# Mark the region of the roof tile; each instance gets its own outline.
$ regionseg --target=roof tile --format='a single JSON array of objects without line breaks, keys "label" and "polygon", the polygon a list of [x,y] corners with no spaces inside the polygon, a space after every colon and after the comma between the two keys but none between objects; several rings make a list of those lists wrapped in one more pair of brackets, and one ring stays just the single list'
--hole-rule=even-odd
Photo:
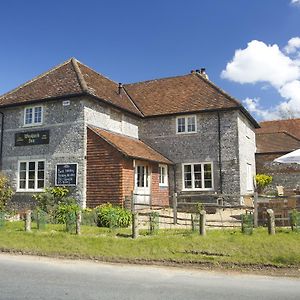
[{"label": "roof tile", "polygon": [[122,135],[121,134],[113,133],[109,131],[95,127],[89,126],[89,128],[102,138],[121,152],[125,155],[134,158],[151,161],[159,162],[167,164],[174,164],[170,160],[165,157],[140,140]]}]

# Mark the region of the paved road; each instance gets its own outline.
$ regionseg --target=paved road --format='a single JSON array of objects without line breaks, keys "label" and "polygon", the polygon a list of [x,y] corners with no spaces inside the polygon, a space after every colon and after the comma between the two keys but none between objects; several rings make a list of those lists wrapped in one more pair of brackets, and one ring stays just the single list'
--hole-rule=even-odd
[{"label": "paved road", "polygon": [[64,299],[81,299],[85,300],[96,299],[126,299],[135,300],[174,299],[187,300],[200,299],[240,299],[273,299],[300,299],[300,279],[276,278],[250,275],[226,274],[214,272],[206,272],[194,270],[184,270],[172,268],[107,264],[82,261],[60,260],[26,256],[16,256],[0,254],[0,300],[39,299],[55,300]]}]

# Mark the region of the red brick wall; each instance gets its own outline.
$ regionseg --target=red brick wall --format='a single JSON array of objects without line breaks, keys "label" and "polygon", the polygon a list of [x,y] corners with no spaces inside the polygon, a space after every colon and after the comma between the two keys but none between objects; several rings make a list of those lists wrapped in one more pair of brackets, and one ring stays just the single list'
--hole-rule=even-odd
[{"label": "red brick wall", "polygon": [[159,184],[159,170],[158,168],[159,164],[157,163],[151,163],[152,174],[151,179],[151,187],[152,201],[152,205],[165,206],[169,206],[169,187],[160,187]]},{"label": "red brick wall", "polygon": [[[134,188],[134,176],[133,159],[127,158],[91,130],[87,129],[87,188],[86,195],[87,207],[94,207],[107,202],[118,204],[122,204],[126,196],[130,196]],[[167,206],[169,205],[169,187],[159,187],[159,182],[158,163],[150,163],[144,162],[151,167],[151,183],[152,205]]]},{"label": "red brick wall", "polygon": [[131,159],[124,159],[122,163],[122,178],[123,194],[124,198],[127,196],[131,196],[132,193],[134,189],[134,173],[133,160]]},{"label": "red brick wall", "polygon": [[123,155],[113,147],[98,136],[92,130],[88,129],[87,132],[87,188],[86,195],[87,207],[94,207],[101,204],[109,202],[112,203],[121,204],[123,199],[122,182],[122,167]]}]

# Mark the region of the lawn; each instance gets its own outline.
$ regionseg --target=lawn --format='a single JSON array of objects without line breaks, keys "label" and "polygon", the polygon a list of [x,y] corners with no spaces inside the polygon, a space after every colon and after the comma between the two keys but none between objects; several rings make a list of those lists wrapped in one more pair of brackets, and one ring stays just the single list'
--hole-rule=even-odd
[{"label": "lawn", "polygon": [[155,235],[148,235],[146,230],[142,231],[138,239],[134,240],[130,238],[130,229],[111,230],[97,227],[82,226],[81,230],[82,234],[78,236],[64,232],[64,225],[48,225],[46,230],[38,231],[34,223],[31,233],[24,232],[24,222],[9,222],[4,228],[0,228],[0,251],[10,251],[41,255],[89,258],[111,261],[147,261],[179,263],[209,263],[213,265],[251,265],[285,267],[300,267],[300,233],[293,232],[289,229],[278,229],[276,235],[268,236],[266,227],[255,229],[253,235],[248,236],[241,233],[239,229],[233,230],[209,230],[206,237],[201,236],[196,232],[185,230],[161,230]]}]

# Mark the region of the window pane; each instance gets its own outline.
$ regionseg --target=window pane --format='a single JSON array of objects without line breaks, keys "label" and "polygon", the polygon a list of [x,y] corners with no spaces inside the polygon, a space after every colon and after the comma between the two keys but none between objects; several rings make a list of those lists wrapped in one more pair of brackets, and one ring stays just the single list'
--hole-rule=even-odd
[{"label": "window pane", "polygon": [[24,180],[20,180],[19,187],[21,189],[25,189],[26,187],[26,181]]},{"label": "window pane", "polygon": [[38,180],[38,188],[40,189],[44,188],[44,180]]},{"label": "window pane", "polygon": [[38,164],[38,170],[44,170],[44,161],[39,161]]},{"label": "window pane", "polygon": [[185,118],[178,118],[177,121],[177,132],[185,132]]},{"label": "window pane", "polygon": [[184,168],[184,187],[187,188],[192,188],[192,180],[191,165],[185,165]]},{"label": "window pane", "polygon": [[42,107],[35,107],[34,110],[34,123],[41,123],[42,117]]},{"label": "window pane", "polygon": [[25,111],[25,124],[31,124],[32,122],[32,108],[27,108]]},{"label": "window pane", "polygon": [[148,183],[149,185],[148,180],[148,166],[147,166],[143,169],[145,169],[145,187],[148,187]]},{"label": "window pane", "polygon": [[34,172],[35,170],[35,162],[29,162],[29,171],[33,170]]},{"label": "window pane", "polygon": [[144,177],[145,171],[144,166],[137,166],[137,187],[144,187],[145,185]]},{"label": "window pane", "polygon": [[207,188],[212,188],[212,168],[211,164],[204,164],[204,187]]},{"label": "window pane", "polygon": [[29,180],[28,183],[28,189],[34,189],[34,185],[35,181],[33,180]]},{"label": "window pane", "polygon": [[196,120],[195,116],[191,116],[193,117],[189,117],[187,118],[188,128],[188,132],[192,132],[196,131],[196,127],[195,122],[196,122],[195,118]]},{"label": "window pane", "polygon": [[195,164],[194,167],[194,187],[197,188],[202,188],[202,179],[201,172],[202,174],[201,169],[201,164]]},{"label": "window pane", "polygon": [[20,179],[21,181],[21,179],[26,180],[26,171],[24,172],[25,171],[20,171],[19,177]]},{"label": "window pane", "polygon": [[38,171],[38,179],[44,179],[44,171]]}]

